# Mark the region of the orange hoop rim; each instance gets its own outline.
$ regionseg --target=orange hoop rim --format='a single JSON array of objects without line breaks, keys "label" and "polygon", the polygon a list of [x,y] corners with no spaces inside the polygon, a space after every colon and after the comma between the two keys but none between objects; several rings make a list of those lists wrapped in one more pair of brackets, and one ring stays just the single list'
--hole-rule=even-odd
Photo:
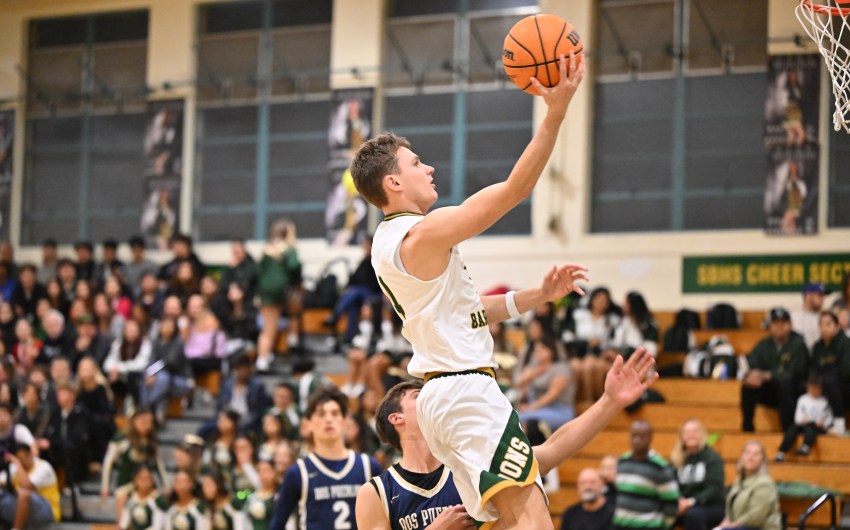
[{"label": "orange hoop rim", "polygon": [[818,13],[827,14],[834,16],[841,16],[843,17],[850,16],[850,0],[834,0],[836,4],[842,5],[847,3],[849,7],[831,7],[831,6],[813,3],[811,0],[801,0],[801,6],[805,8]]}]

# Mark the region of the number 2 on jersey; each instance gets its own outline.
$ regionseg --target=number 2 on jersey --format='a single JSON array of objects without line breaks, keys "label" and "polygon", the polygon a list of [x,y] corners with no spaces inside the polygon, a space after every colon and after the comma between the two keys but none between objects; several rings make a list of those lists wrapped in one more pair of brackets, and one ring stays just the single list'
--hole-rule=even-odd
[{"label": "number 2 on jersey", "polygon": [[341,500],[336,502],[335,502],[332,508],[333,512],[338,514],[334,523],[334,530],[350,530],[352,526],[349,520],[350,512],[349,504],[345,501]]}]

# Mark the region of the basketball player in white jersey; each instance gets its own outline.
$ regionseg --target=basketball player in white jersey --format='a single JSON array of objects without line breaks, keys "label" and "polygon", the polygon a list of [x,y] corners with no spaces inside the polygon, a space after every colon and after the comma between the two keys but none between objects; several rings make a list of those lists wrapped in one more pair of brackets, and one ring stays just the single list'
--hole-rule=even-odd
[{"label": "basketball player in white jersey", "polygon": [[[571,54],[570,58],[560,57],[560,82],[550,89],[532,80],[548,107],[546,116],[506,181],[484,188],[458,206],[429,210],[437,200],[433,168],[423,163],[405,139],[386,133],[361,146],[352,164],[352,172],[359,194],[386,214],[374,237],[372,261],[380,284],[404,323],[403,333],[415,349],[408,371],[426,381],[416,406],[422,432],[433,454],[450,468],[466,510],[486,528],[552,529],[552,522],[548,514],[537,463],[516,414],[494,380],[493,343],[486,323],[514,317],[544,302],[558,299],[573,291],[584,293],[574,282],[586,278],[584,266],[570,265],[552,268],[539,288],[480,298],[456,246],[487,229],[519,203],[529,197],[550,156],[568,106],[583,77],[586,59],[579,61]],[[607,423],[623,404],[604,394],[575,436],[586,442]],[[626,363],[619,357],[612,368],[617,377],[639,379],[641,365],[654,362],[640,351]],[[635,385],[643,388],[651,380]]]}]

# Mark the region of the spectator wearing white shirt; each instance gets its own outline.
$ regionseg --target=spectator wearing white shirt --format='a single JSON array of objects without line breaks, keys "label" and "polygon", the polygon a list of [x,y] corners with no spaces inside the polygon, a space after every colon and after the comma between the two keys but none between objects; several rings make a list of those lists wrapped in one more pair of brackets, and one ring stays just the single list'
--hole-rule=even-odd
[{"label": "spectator wearing white shirt", "polygon": [[826,292],[823,283],[807,283],[802,290],[803,302],[802,307],[791,311],[791,323],[794,331],[802,335],[809,350],[811,352],[814,345],[820,338],[820,329],[819,325],[820,313],[823,307]]}]

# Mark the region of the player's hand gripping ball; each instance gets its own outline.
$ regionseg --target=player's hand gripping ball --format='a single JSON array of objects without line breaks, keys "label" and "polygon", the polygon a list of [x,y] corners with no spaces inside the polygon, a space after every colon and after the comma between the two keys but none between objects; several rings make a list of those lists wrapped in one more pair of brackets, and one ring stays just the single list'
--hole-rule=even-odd
[{"label": "player's hand gripping ball", "polygon": [[562,54],[568,58],[571,51],[575,53],[577,60],[581,60],[584,49],[582,39],[569,23],[555,15],[542,14],[526,17],[513,26],[505,39],[502,57],[503,66],[507,75],[519,88],[532,95],[539,95],[530,79],[534,76],[543,86],[550,87],[554,86],[560,81],[559,59]]}]

